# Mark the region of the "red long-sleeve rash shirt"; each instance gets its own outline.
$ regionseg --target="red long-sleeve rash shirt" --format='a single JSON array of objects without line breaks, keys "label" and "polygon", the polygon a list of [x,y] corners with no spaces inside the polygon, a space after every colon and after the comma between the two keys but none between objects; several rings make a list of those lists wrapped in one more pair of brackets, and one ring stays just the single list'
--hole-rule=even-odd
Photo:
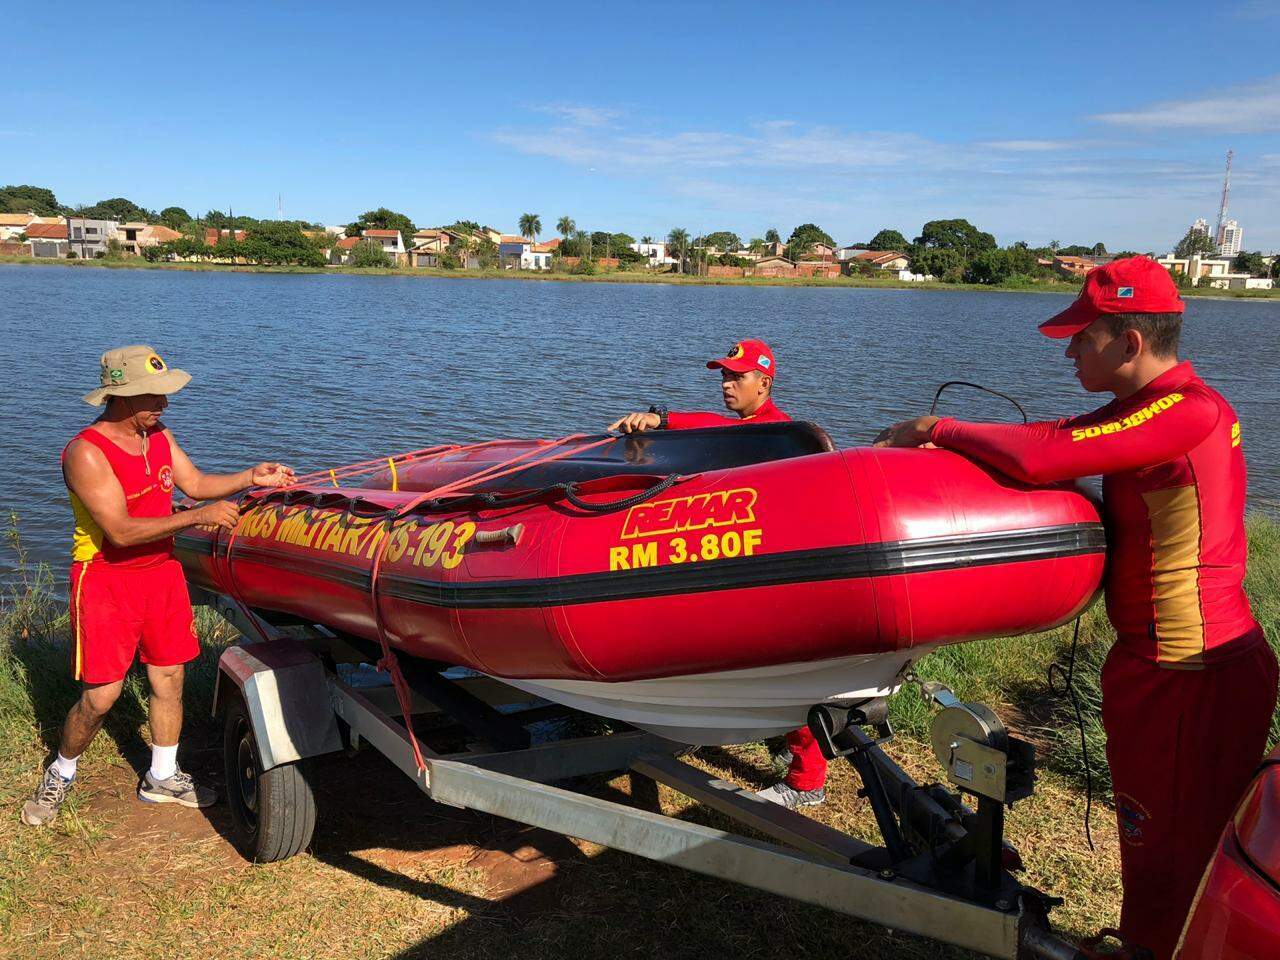
[{"label": "red long-sleeve rash shirt", "polygon": [[973,424],[944,419],[936,424],[931,435],[935,445],[957,451],[1028,484],[1041,484],[1102,474],[1109,547],[1106,592],[1107,611],[1122,644],[1143,657],[1169,667],[1196,668],[1241,652],[1230,642],[1246,635],[1255,625],[1243,587],[1247,550],[1244,522],[1246,474],[1238,417],[1227,401],[1198,377],[1189,362],[1181,362],[1126,400],[1116,400],[1094,412],[1060,421],[1019,425]]},{"label": "red long-sleeve rash shirt", "polygon": [[708,427],[740,425],[748,423],[775,422],[791,421],[790,417],[779,409],[771,399],[767,399],[755,413],[745,418],[730,417],[708,412],[668,412],[667,429],[686,429]]}]

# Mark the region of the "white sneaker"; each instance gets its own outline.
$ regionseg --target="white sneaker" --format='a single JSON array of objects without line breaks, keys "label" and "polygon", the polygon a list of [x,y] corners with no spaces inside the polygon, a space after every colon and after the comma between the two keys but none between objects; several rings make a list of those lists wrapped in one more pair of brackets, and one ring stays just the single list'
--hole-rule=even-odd
[{"label": "white sneaker", "polygon": [[808,791],[799,791],[789,785],[784,781],[757,792],[757,796],[770,802],[778,804],[793,810],[802,807],[819,805],[825,802],[825,789],[821,787]]}]

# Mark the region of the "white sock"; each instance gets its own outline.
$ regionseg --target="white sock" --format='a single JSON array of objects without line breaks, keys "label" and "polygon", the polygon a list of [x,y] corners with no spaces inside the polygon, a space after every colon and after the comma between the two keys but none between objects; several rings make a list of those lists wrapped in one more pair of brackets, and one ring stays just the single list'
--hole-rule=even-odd
[{"label": "white sock", "polygon": [[74,758],[66,758],[59,752],[55,760],[52,765],[62,779],[69,781],[75,777],[77,771],[78,757]]},{"label": "white sock", "polygon": [[162,781],[171,778],[176,772],[176,757],[178,746],[176,745],[166,746],[153,745],[150,773],[153,780]]}]

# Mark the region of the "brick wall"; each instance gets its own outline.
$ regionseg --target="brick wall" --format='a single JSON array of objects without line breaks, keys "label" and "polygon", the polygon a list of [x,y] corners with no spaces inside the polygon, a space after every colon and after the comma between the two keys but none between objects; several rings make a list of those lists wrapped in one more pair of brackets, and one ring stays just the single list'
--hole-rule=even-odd
[{"label": "brick wall", "polygon": [[744,277],[746,274],[746,269],[739,267],[716,265],[707,266],[707,277],[735,278]]}]

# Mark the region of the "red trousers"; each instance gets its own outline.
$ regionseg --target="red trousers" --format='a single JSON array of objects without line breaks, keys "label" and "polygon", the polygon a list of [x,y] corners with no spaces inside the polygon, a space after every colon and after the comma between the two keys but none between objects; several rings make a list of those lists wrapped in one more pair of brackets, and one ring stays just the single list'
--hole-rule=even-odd
[{"label": "red trousers", "polygon": [[808,726],[792,731],[786,735],[786,743],[793,756],[784,782],[797,791],[809,791],[824,787],[828,764]]},{"label": "red trousers", "polygon": [[1277,660],[1258,628],[1238,642],[1243,653],[1221,663],[1196,670],[1169,669],[1135,656],[1118,645],[1112,648],[1102,672],[1103,722],[1108,736],[1107,756],[1113,779],[1122,860],[1123,898],[1121,930],[1131,943],[1147,947],[1157,960],[1170,959],[1197,886],[1225,826],[1263,755],[1277,696]]}]

